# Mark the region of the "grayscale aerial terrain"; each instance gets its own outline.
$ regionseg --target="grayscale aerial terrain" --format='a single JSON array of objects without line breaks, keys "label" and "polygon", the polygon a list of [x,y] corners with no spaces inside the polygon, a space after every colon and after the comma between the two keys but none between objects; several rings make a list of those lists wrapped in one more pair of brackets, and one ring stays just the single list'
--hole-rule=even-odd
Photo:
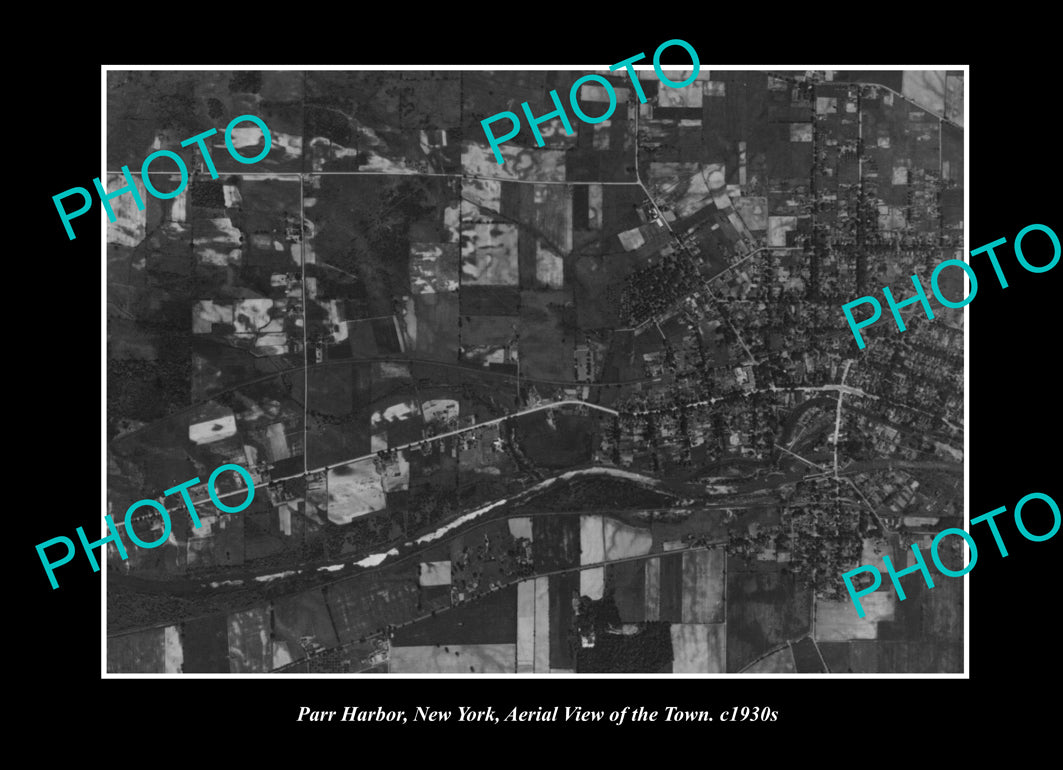
[{"label": "grayscale aerial terrain", "polygon": [[[125,510],[141,498],[161,500],[173,526],[159,548],[106,548],[107,671],[166,673],[812,673],[963,672],[963,580],[906,575],[902,603],[881,565],[885,554],[901,569],[940,529],[963,526],[963,312],[932,301],[934,321],[912,304],[899,333],[881,291],[911,298],[913,272],[929,290],[933,267],[963,253],[963,74],[954,72],[713,70],[705,63],[691,85],[670,89],[651,69],[638,71],[648,101],[641,104],[625,71],[600,70],[616,91],[617,107],[605,122],[544,122],[541,148],[524,120],[497,164],[479,121],[505,110],[545,115],[586,71],[109,71],[106,85],[108,190],[120,188],[128,165],[146,205],[140,212],[129,194],[112,200],[118,218],[107,229],[107,510],[125,537]],[[254,501],[239,513],[222,513],[208,498],[205,481],[225,462],[245,467],[254,478]],[[178,153],[190,171],[189,184],[171,200],[149,195],[139,174],[143,159],[160,148]],[[260,116],[270,131],[271,150],[256,164],[239,164],[225,148],[224,128],[245,113]],[[884,312],[859,349],[840,306],[867,294],[878,297]],[[883,587],[864,598],[860,619],[840,576],[862,563],[883,569]],[[162,516],[145,506],[130,520],[141,540],[153,541],[165,531]],[[607,89],[591,81],[577,90],[582,110],[597,117],[609,106]],[[262,131],[245,122],[233,135],[237,151],[251,157],[266,147]],[[173,162],[162,157],[151,165],[152,185],[165,193],[180,185]],[[219,175],[213,180],[199,149],[180,142],[213,127],[219,132],[205,141]],[[217,493],[238,503],[247,495],[237,475],[225,473]],[[192,478],[198,529],[172,487]],[[961,270],[943,273],[942,294],[962,298]],[[958,570],[962,554],[942,547],[944,563]]]}]

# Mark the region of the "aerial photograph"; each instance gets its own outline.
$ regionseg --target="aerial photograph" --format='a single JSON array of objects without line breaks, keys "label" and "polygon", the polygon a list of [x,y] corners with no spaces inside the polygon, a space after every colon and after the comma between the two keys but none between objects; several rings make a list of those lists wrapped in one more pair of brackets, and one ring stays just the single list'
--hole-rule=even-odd
[{"label": "aerial photograph", "polygon": [[[104,86],[107,191],[132,183],[139,195],[114,196],[105,236],[106,509],[127,549],[103,548],[106,675],[726,675],[965,674],[965,603],[962,538],[941,540],[940,566],[928,556],[937,533],[965,526],[964,311],[931,295],[931,273],[944,260],[964,258],[964,71],[665,67],[660,74],[647,58],[634,70],[513,68],[192,70],[107,69]],[[842,575],[864,564],[879,567],[883,585],[855,603]],[[855,333],[841,306],[867,296],[878,298],[882,317]],[[966,295],[963,270],[941,271],[939,292],[956,304]],[[913,544],[923,552],[935,587],[915,568],[893,583],[883,563],[916,568]],[[883,287],[900,303],[916,296],[913,273],[923,281],[933,319],[918,300],[891,312]]]}]

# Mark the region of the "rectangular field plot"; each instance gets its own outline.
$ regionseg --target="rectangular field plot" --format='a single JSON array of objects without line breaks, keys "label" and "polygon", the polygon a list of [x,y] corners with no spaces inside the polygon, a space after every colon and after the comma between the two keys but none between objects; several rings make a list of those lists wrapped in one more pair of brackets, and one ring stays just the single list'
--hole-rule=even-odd
[{"label": "rectangular field plot", "polygon": [[518,230],[516,225],[509,223],[462,223],[462,260],[461,285],[500,286],[517,286],[519,282],[517,241]]},{"label": "rectangular field plot", "polygon": [[361,456],[370,453],[370,432],[368,403],[370,398],[370,365],[366,363],[350,363],[311,368],[307,374],[309,390],[307,410],[307,467],[315,468]]},{"label": "rectangular field plot", "polygon": [[460,341],[463,360],[480,365],[511,363],[511,350],[516,347],[517,337],[517,318],[512,316],[465,316],[460,329]]},{"label": "rectangular field plot", "polygon": [[[600,563],[605,560],[603,532],[603,517],[594,515],[582,515],[580,519],[580,565]],[[580,594],[593,599],[601,599],[604,591],[604,567],[599,567],[580,570]]]},{"label": "rectangular field plot", "polygon": [[671,624],[670,629],[674,659],[672,671],[676,673],[721,673],[725,672],[727,635],[725,624],[684,624]]},{"label": "rectangular field plot", "polygon": [[181,625],[184,661],[182,669],[184,673],[229,673],[230,669],[228,654],[227,621],[225,615],[213,615],[208,617],[186,622]]},{"label": "rectangular field plot", "polygon": [[818,651],[815,643],[809,636],[791,645],[797,673],[826,673],[825,664]]},{"label": "rectangular field plot", "polygon": [[708,550],[690,551],[683,554],[683,583],[682,616],[684,623],[722,623],[725,619],[724,596],[724,569],[726,556],[723,550]]},{"label": "rectangular field plot", "polygon": [[407,647],[392,647],[389,658],[389,673],[441,673],[458,674],[481,673],[515,673],[515,644],[482,644],[478,645],[434,645]]},{"label": "rectangular field plot", "polygon": [[458,321],[459,305],[457,292],[441,292],[432,294],[417,294],[407,305],[406,326],[407,336],[413,357],[454,363],[458,360]]},{"label": "rectangular field plot", "polygon": [[234,673],[262,673],[273,669],[273,658],[270,613],[268,607],[262,607],[229,615],[228,620],[228,638],[230,670]]},{"label": "rectangular field plot", "polygon": [[783,642],[803,636],[810,630],[812,593],[805,586],[797,584],[792,574],[783,574],[777,565],[760,562],[749,563],[738,559],[729,559],[727,567],[727,672],[736,672]]},{"label": "rectangular field plot", "polygon": [[576,662],[576,673],[671,673],[673,664],[673,647],[668,623],[645,623],[635,634],[599,634],[593,648],[577,647]]},{"label": "rectangular field plot", "polygon": [[340,643],[321,589],[313,589],[302,593],[280,598],[274,601],[273,609],[274,623],[274,634],[277,639],[285,642],[291,655],[296,658],[302,658],[307,651],[319,647],[332,647]]},{"label": "rectangular field plot", "polygon": [[397,646],[410,647],[434,644],[458,645],[513,644],[517,637],[517,586],[509,586],[439,612],[433,616],[395,630],[392,644]]},{"label": "rectangular field plot", "polygon": [[460,74],[455,72],[426,72],[306,71],[305,101],[306,170],[337,172],[362,170],[406,172],[430,158],[433,166],[449,172],[458,172],[457,143],[448,143],[447,136],[452,136],[460,121]]},{"label": "rectangular field plot", "polygon": [[304,181],[304,216],[308,222],[307,260],[340,276],[354,276],[358,293],[363,295],[367,317],[387,316],[394,312],[394,298],[410,294],[411,242],[438,242],[444,240],[444,211],[455,196],[456,188],[448,179],[401,174],[381,175],[308,175]]},{"label": "rectangular field plot", "polygon": [[107,640],[107,672],[112,673],[165,673],[165,648],[164,629],[156,628],[143,631],[112,637]]},{"label": "rectangular field plot", "polygon": [[960,673],[963,669],[963,645],[959,642],[931,641],[894,641],[862,640],[850,642],[848,646],[848,668],[839,671],[846,674],[850,669],[854,673]]},{"label": "rectangular field plot", "polygon": [[796,673],[797,671],[791,646],[787,645],[781,649],[766,656],[744,670],[743,673],[754,674]]},{"label": "rectangular field plot", "polygon": [[[937,575],[931,589],[917,571],[898,579],[907,600],[884,584],[863,598],[863,618],[848,600],[828,600],[820,578],[853,554],[832,521],[851,507],[861,533],[879,515],[883,529],[859,558],[881,564],[884,540],[898,568],[912,567],[909,541],[928,551],[934,533],[963,522],[963,309],[934,308],[940,320],[877,338],[873,348],[854,355],[839,303],[886,285],[902,293],[910,276],[965,257],[965,74],[963,70],[703,69],[695,77],[684,52],[670,51],[667,79],[641,61],[643,99],[628,72],[597,69],[210,71],[117,71],[105,73],[107,151],[100,190],[112,193],[105,230],[107,500],[129,553],[103,548],[108,574],[105,666],[117,673],[258,675],[517,674],[775,675],[954,672],[964,665],[964,581]],[[248,469],[257,494],[237,513],[226,513],[205,492],[207,475],[222,464]],[[127,526],[119,514],[193,476],[199,526],[141,508]],[[244,502],[250,486],[229,470],[212,481],[227,506]],[[972,284],[956,269],[941,272],[939,294],[955,303]],[[546,115],[580,78],[568,118]],[[497,142],[522,104],[530,113],[511,138]],[[1033,235],[1033,263],[1049,261],[1044,234]],[[945,560],[970,556],[950,538]]]},{"label": "rectangular field plot", "polygon": [[520,582],[517,586],[517,618],[516,673],[548,673],[551,665],[550,661],[551,631],[550,627],[551,613],[550,580],[546,576]]},{"label": "rectangular field plot", "polygon": [[517,629],[516,652],[516,672],[521,674],[534,672],[535,622],[535,580],[523,581],[517,585]]},{"label": "rectangular field plot", "polygon": [[541,516],[531,517],[533,555],[537,572],[547,572],[578,565],[580,557],[580,533],[579,516],[569,515]]},{"label": "rectangular field plot", "polygon": [[522,374],[527,377],[568,382],[574,380],[575,312],[571,291],[523,291],[520,297],[520,353]]},{"label": "rectangular field plot", "polygon": [[547,468],[561,468],[586,463],[591,460],[595,438],[596,418],[564,414],[558,411],[543,412],[520,416],[514,420],[516,424],[514,435],[523,451],[532,462]]},{"label": "rectangular field plot", "polygon": [[345,524],[360,516],[385,509],[386,503],[382,476],[378,467],[379,462],[374,456],[354,462],[332,468],[328,472],[328,514],[330,521],[339,524]]},{"label": "rectangular field plot", "polygon": [[356,640],[368,634],[377,632],[388,625],[398,625],[428,613],[430,608],[420,609],[421,599],[417,578],[419,565],[413,561],[408,570],[393,570],[360,576],[331,585],[326,588],[326,599],[340,639],[344,643]]},{"label": "rectangular field plot", "polygon": [[683,554],[670,554],[659,558],[658,595],[657,600],[658,604],[659,620],[677,623],[682,622],[683,592]]}]

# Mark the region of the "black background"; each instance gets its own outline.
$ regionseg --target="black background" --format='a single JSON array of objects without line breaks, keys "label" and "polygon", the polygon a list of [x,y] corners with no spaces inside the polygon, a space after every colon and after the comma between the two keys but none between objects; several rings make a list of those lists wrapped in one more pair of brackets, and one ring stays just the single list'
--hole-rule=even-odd
[{"label": "black background", "polygon": [[[551,738],[634,729],[665,733],[657,748],[682,747],[710,754],[713,746],[747,746],[756,757],[778,734],[796,739],[777,744],[795,756],[863,736],[870,751],[888,737],[901,757],[912,734],[934,735],[942,748],[960,741],[960,731],[992,729],[999,740],[1027,740],[1005,730],[1012,725],[1031,730],[1052,716],[1056,681],[1056,589],[1049,570],[1060,539],[1034,544],[1019,536],[1009,511],[1023,495],[1037,490],[1063,502],[1054,461],[1058,455],[1059,289],[1063,265],[1039,275],[1021,269],[1010,250],[1015,234],[1029,223],[1042,223],[1063,235],[1058,198],[1048,187],[1060,173],[1052,75],[1028,62],[953,35],[954,44],[916,50],[910,45],[869,45],[855,34],[806,48],[804,39],[783,48],[726,44],[730,33],[710,22],[657,24],[655,33],[630,16],[621,33],[558,32],[546,42],[470,35],[466,44],[404,45],[374,52],[348,45],[323,50],[350,53],[349,64],[610,64],[642,51],[649,56],[664,39],[680,36],[696,47],[704,67],[723,61],[756,67],[808,63],[866,70],[877,63],[914,62],[943,67],[972,62],[966,84],[970,162],[964,174],[971,201],[967,224],[971,249],[1005,236],[1009,243],[997,250],[1011,287],[1000,289],[985,256],[974,258],[980,292],[970,307],[970,517],[1007,505],[1009,512],[997,518],[1010,555],[1001,559],[984,524],[975,526],[980,561],[970,577],[970,679],[578,679],[395,679],[390,677],[148,680],[101,680],[101,580],[81,553],[60,571],[60,589],[51,590],[33,546],[82,526],[94,533],[100,519],[101,449],[99,320],[101,316],[99,204],[76,222],[77,241],[69,242],[50,197],[73,186],[88,187],[100,171],[100,53],[54,69],[62,93],[44,83],[33,97],[36,120],[19,187],[18,213],[30,216],[25,267],[38,287],[52,286],[36,310],[44,339],[15,332],[42,381],[55,382],[47,406],[32,419],[32,435],[45,437],[51,462],[15,482],[36,485],[36,500],[17,516],[16,563],[8,578],[29,601],[29,623],[7,628],[18,643],[15,660],[25,688],[19,700],[42,715],[76,706],[77,713],[61,723],[66,734],[90,740],[116,718],[126,724],[121,746],[182,744],[214,731],[238,756],[312,737],[314,747],[341,741],[356,751],[352,761],[368,761],[358,750],[385,736],[387,752],[440,744],[438,738],[474,738],[465,755],[469,761],[489,761],[545,749],[562,758]],[[717,711],[733,706],[769,706],[780,714],[773,723],[599,727],[581,724],[496,726],[411,724],[393,729],[362,724],[294,722],[300,705],[316,708],[492,705],[496,708],[578,705],[608,711],[623,705],[680,706]],[[505,740],[516,730],[534,730],[504,755],[479,756],[475,746],[490,733]],[[197,59],[214,64],[274,63],[266,47],[222,57],[217,49]],[[1037,501],[1028,507],[1027,527],[1038,534],[1051,526],[1050,516]],[[162,46],[151,60],[123,55],[112,63],[180,64]],[[1027,243],[1031,263],[1044,265],[1044,237],[1035,233]],[[32,350],[59,337],[50,354]],[[324,61],[305,48],[304,65]],[[313,760],[316,750],[304,746],[300,755]],[[682,49],[672,48],[675,63],[683,64]],[[72,740],[72,752],[89,746]]]}]

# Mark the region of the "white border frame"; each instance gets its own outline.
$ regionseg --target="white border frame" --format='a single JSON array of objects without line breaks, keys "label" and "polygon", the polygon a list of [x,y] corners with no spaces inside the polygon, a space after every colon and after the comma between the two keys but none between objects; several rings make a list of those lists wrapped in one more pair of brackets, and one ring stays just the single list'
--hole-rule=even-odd
[{"label": "white border frame", "polygon": [[[327,674],[231,673],[107,673],[106,594],[106,558],[101,568],[101,679],[339,679],[370,676],[381,679],[473,679],[656,679],[660,680],[719,679],[753,680],[758,679],[792,680],[815,679],[970,679],[969,570],[964,576],[964,673],[911,673],[749,674],[737,673],[669,674],[592,673],[576,674],[495,674],[391,673],[380,675],[331,673]],[[426,65],[249,65],[101,65],[101,179],[107,174],[107,74],[112,71],[158,70],[167,71],[224,71],[247,70],[273,71],[306,70],[332,71],[503,70],[564,70],[605,71],[611,65],[464,65],[448,64]],[[969,134],[970,74],[969,65],[701,65],[707,70],[759,71],[764,70],[826,71],[865,70],[876,71],[917,70],[962,70],[964,74],[963,114],[964,148],[964,255],[970,253],[969,232]],[[107,513],[106,367],[107,275],[107,217],[100,205],[101,243],[101,424],[101,512]],[[969,532],[970,388],[969,303],[963,307],[964,367],[964,525]],[[637,64],[635,70],[654,70],[651,64]],[[671,71],[683,68],[668,64],[662,70]],[[937,114],[922,105],[911,102],[928,113]],[[101,536],[108,535],[104,521],[101,525]],[[969,280],[965,275],[964,282],[969,295]],[[912,100],[895,91],[903,99]]]}]

